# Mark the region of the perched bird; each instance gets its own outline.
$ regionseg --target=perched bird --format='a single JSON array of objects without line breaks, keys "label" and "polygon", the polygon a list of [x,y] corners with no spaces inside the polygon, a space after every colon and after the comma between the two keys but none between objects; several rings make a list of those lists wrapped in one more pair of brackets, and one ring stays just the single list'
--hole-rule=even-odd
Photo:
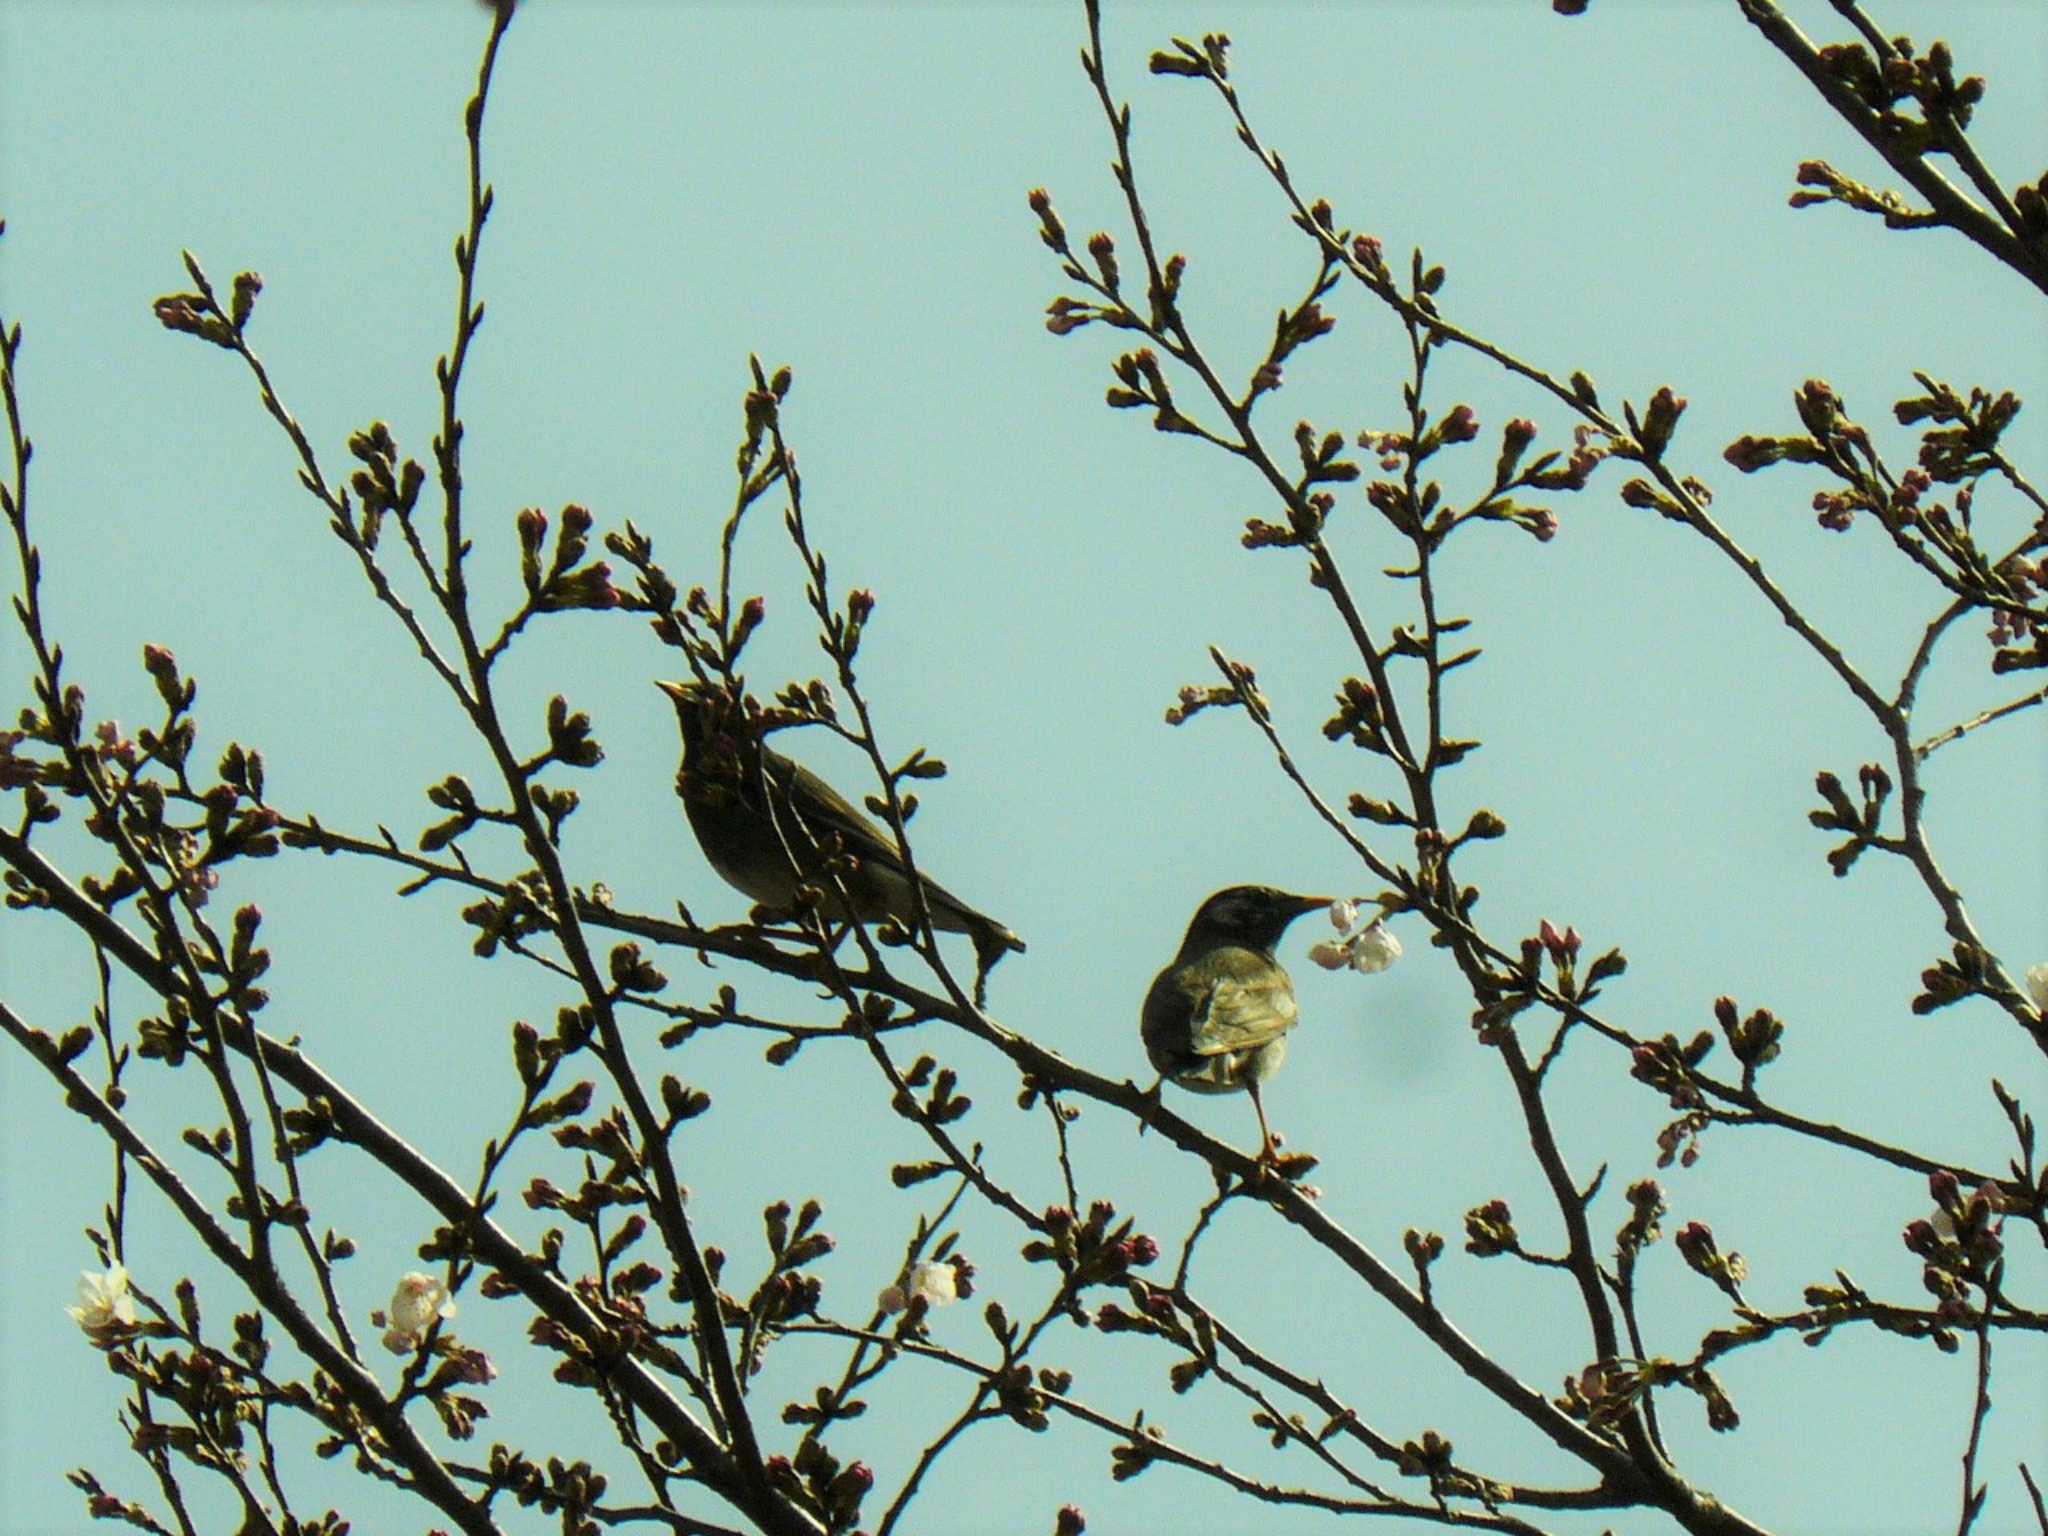
[{"label": "perched bird", "polygon": [[1273,1162],[1277,1154],[1259,1088],[1284,1062],[1287,1034],[1298,1022],[1298,1010],[1292,982],[1273,952],[1288,925],[1302,914],[1331,905],[1328,897],[1292,895],[1264,886],[1236,886],[1211,894],[1196,911],[1174,960],[1153,980],[1141,1010],[1141,1035],[1154,1069],[1184,1088],[1201,1093],[1250,1092],[1263,1137],[1259,1161]]},{"label": "perched bird", "polygon": [[[763,743],[727,693],[703,684],[659,682],[676,706],[683,748],[676,788],[702,851],[719,877],[763,907],[786,912],[795,906],[798,887],[808,883],[821,893],[820,910],[833,919],[875,921],[891,917],[906,928],[916,927],[916,902],[894,838],[809,770]],[[1008,928],[978,911],[920,872],[925,898],[936,929],[971,935],[984,973],[1006,950],[1024,951],[1024,942]],[[839,874],[852,910],[827,873],[819,844],[833,838],[854,864]]]}]

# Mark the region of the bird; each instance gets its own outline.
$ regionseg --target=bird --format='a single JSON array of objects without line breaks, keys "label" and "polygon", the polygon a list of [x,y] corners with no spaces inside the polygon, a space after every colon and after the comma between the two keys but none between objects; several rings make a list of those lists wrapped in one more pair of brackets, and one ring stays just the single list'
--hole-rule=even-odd
[{"label": "bird", "polygon": [[[804,766],[766,745],[728,691],[701,683],[658,682],[675,706],[683,744],[676,784],[687,818],[708,863],[722,879],[763,908],[787,912],[797,906],[800,885],[819,891],[819,910],[836,921],[893,919],[908,930],[917,927],[917,909],[908,873],[894,838]],[[926,903],[935,929],[971,935],[983,975],[1005,953],[1027,947],[1011,929],[975,909],[920,871]],[[825,870],[828,838],[853,862],[839,869],[836,883]]]},{"label": "bird", "polygon": [[1330,905],[1330,898],[1290,894],[1267,886],[1241,885],[1214,892],[1197,908],[1176,956],[1152,981],[1141,1010],[1141,1035],[1150,1062],[1159,1073],[1184,1088],[1203,1093],[1249,1092],[1263,1136],[1258,1161],[1269,1165],[1277,1160],[1276,1145],[1261,1100],[1261,1084],[1278,1070],[1285,1057],[1287,1034],[1299,1020],[1292,981],[1273,953],[1286,928],[1300,915]]}]

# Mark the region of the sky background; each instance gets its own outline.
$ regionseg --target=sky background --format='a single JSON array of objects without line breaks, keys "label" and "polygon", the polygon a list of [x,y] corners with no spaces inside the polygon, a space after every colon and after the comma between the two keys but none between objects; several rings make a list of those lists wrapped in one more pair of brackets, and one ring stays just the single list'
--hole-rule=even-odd
[{"label": "sky background", "polygon": [[[1045,184],[1076,237],[1106,226],[1129,246],[1072,4],[665,6],[535,1],[506,42],[485,134],[495,211],[466,393],[466,474],[481,612],[502,612],[515,586],[519,507],[594,510],[601,529],[631,518],[684,585],[714,577],[748,356],[795,369],[786,422],[834,581],[881,602],[861,655],[886,746],[924,745],[952,765],[916,823],[920,863],[1027,937],[995,978],[993,1012],[1098,1070],[1144,1079],[1137,1001],[1212,890],[1246,880],[1351,895],[1377,888],[1279,775],[1255,730],[1233,713],[1177,730],[1161,714],[1182,683],[1212,681],[1206,646],[1258,666],[1277,721],[1320,790],[1394,789],[1377,761],[1321,740],[1332,691],[1357,662],[1294,555],[1246,554],[1237,535],[1276,509],[1241,465],[1101,405],[1121,336],[1049,337],[1042,310],[1063,289],[1024,196]],[[144,642],[168,645],[199,684],[200,759],[260,747],[273,801],[363,833],[439,817],[421,791],[480,761],[408,646],[296,483],[288,447],[231,358],[156,326],[155,296],[186,288],[179,248],[267,282],[251,335],[333,479],[374,418],[424,462],[463,207],[460,118],[487,18],[473,3],[317,7],[0,3],[0,308],[28,334],[20,359],[47,616],[95,720],[156,712]],[[1792,392],[1824,375],[1903,466],[1912,441],[1887,424],[1912,370],[2014,390],[2035,405],[2006,440],[2046,477],[2040,295],[1941,232],[1887,236],[1872,220],[1784,205],[1798,162],[1890,182],[1731,3],[1602,4],[1569,24],[1546,5],[1112,3],[1106,31],[1113,91],[1135,103],[1138,171],[1162,246],[1190,257],[1184,304],[1230,378],[1254,365],[1314,271],[1299,232],[1205,88],[1143,73],[1167,37],[1223,29],[1252,119],[1299,184],[1402,263],[1420,242],[1460,323],[1560,375],[1584,369],[1611,405],[1669,383],[1690,400],[1673,459],[1714,486],[1716,515],[1861,667],[1891,681],[1937,603],[1860,524],[1823,532],[1800,470],[1738,477],[1718,456],[1741,433],[1796,431]],[[1926,894],[1901,866],[1869,857],[1836,882],[1804,817],[1822,767],[1851,778],[1879,738],[1810,652],[1701,540],[1629,510],[1612,471],[1557,505],[1551,544],[1502,527],[1470,530],[1441,562],[1448,607],[1474,617],[1480,663],[1455,674],[1452,732],[1488,743],[1443,781],[1448,817],[1484,804],[1510,837],[1461,857],[1499,943],[1551,916],[1632,962],[1604,1011],[1639,1036],[1710,1027],[1726,992],[1789,1021],[1767,1090],[1786,1106],[1982,1168],[2010,1156],[1993,1074],[2043,1111],[2048,1073],[1987,1007],[1913,1018],[1905,1005],[1945,944]],[[1556,1247],[1498,1062],[1477,1047],[1448,961],[1404,925],[1410,957],[1381,978],[1294,966],[1305,1020],[1267,1102],[1333,1214],[1392,1264],[1410,1225],[1446,1235],[1439,1298],[1523,1379],[1552,1391],[1589,1357],[1569,1286],[1460,1252],[1461,1212],[1501,1195]],[[398,900],[383,869],[315,857],[236,866],[222,900],[267,914],[270,1028],[309,1052],[460,1179],[515,1103],[506,1028],[547,1021],[557,984],[516,961],[471,955],[458,899]],[[1850,1329],[1815,1352],[1785,1338],[1728,1360],[1721,1376],[1745,1417],[1715,1437],[1690,1400],[1664,1408],[1683,1464],[1770,1527],[1828,1534],[1953,1525],[1971,1362]],[[107,1158],[99,1140],[15,1059],[0,1071],[0,1531],[70,1530],[80,1509],[61,1471],[88,1464],[116,1490],[148,1496],[113,1420],[118,1387],[60,1312],[90,1264]],[[854,1051],[810,1049],[779,1073],[758,1038],[704,1035],[647,1071],[674,1070],[715,1096],[682,1146],[699,1224],[750,1278],[762,1260],[759,1211],[775,1197],[823,1199],[839,1249],[821,1268],[830,1306],[860,1317],[938,1186],[892,1189],[887,1164],[926,1155]],[[571,878],[611,885],[622,907],[744,915],[700,859],[672,797],[674,716],[650,683],[680,665],[640,624],[569,614],[537,627],[499,673],[528,736],[556,691],[593,714],[608,756],[570,827]],[[1196,1289],[1400,1439],[1443,1431],[1466,1463],[1534,1482],[1569,1478],[1525,1428],[1467,1389],[1320,1253],[1235,1206],[1203,1248]],[[1920,1181],[1764,1131],[1715,1131],[1699,1166],[1665,1176],[1669,1232],[1688,1219],[1749,1256],[1750,1298],[1776,1312],[1837,1269],[1907,1305],[1922,1295],[1898,1231],[1929,1201]],[[1032,1533],[1068,1498],[1097,1530],[1310,1530],[1329,1518],[1249,1508],[1168,1467],[1112,1486],[1100,1438],[979,1430],[938,1465],[912,1528]],[[1929,766],[1934,846],[1982,931],[2014,971],[2048,958],[2043,717],[2038,711],[1944,749]],[[1886,31],[1944,37],[1991,85],[1975,138],[2008,184],[2041,171],[2040,11],[1880,1]],[[1075,1391],[1109,1413],[1147,1405],[1178,1439],[1263,1477],[1312,1479],[1300,1451],[1274,1455],[1222,1392],[1171,1398],[1168,1359],[1124,1338],[1056,1332],[1044,1362],[1080,1369]],[[1334,301],[1339,329],[1291,364],[1259,420],[1284,451],[1293,420],[1363,429],[1396,424],[1405,343],[1361,294]],[[1553,1113],[1581,1178],[1609,1166],[1594,1217],[1610,1236],[1622,1189],[1652,1172],[1665,1102],[1626,1078],[1626,1061],[1582,1039],[1561,1068]],[[466,1297],[458,1327],[504,1367],[480,1440],[596,1455],[609,1439],[584,1400],[541,1389],[515,1304]],[[428,1234],[426,1211],[337,1149],[310,1165],[323,1221],[351,1232],[360,1256],[343,1271],[360,1323]],[[1212,1186],[1204,1168],[1090,1110],[1075,1129],[1083,1195],[1110,1194],[1170,1247]],[[1987,1536],[2030,1529],[2013,1461],[2048,1442],[2048,1351],[2003,1337],[1984,1467]],[[742,537],[740,586],[768,597],[770,623],[749,653],[763,689],[822,669],[795,559],[765,506]],[[91,1006],[88,957],[50,920],[0,914],[4,991],[34,1024],[59,1031]],[[1432,374],[1432,406],[1476,411],[1480,442],[1439,462],[1453,496],[1490,472],[1500,424],[1531,415],[1555,447],[1569,419],[1526,387],[1454,352]],[[879,1498],[969,1386],[900,1366],[834,1446],[879,1469]],[[999,1059],[935,1036],[977,1102],[972,1132],[1029,1199],[1054,1198],[1043,1121],[1012,1109],[1015,1075]],[[1643,1264],[1652,1349],[1687,1355],[1727,1315],[1666,1242]],[[1929,731],[2019,692],[1986,669],[1981,625],[1954,633],[1922,693]],[[1382,634],[1410,596],[1371,575],[1401,550],[1354,490],[1332,535]],[[971,1210],[960,1224],[989,1294],[1031,1310],[1045,1279],[1016,1261],[1018,1235]],[[137,1195],[129,1243],[138,1282],[166,1295],[195,1266],[159,1203]],[[161,1145],[211,1118],[189,1078],[131,1077],[137,1117]],[[830,1015],[746,975],[666,959],[677,991]],[[307,1471],[303,1513],[337,1502],[365,1529],[414,1529],[357,1478]],[[839,1375],[840,1350],[784,1345],[756,1400],[771,1407]],[[1249,1144],[1243,1100],[1177,1098],[1198,1123]],[[985,1352],[978,1304],[936,1314],[937,1341]],[[1993,486],[1978,524],[2007,541],[2024,524]],[[225,1332],[235,1298],[201,1267],[210,1328]],[[2042,1298],[2042,1256],[2015,1248],[2012,1285]],[[10,699],[26,698],[25,648],[0,640]],[[1842,33],[1822,4],[1790,7],[1816,36]],[[843,782],[852,769],[808,740],[795,749]]]}]

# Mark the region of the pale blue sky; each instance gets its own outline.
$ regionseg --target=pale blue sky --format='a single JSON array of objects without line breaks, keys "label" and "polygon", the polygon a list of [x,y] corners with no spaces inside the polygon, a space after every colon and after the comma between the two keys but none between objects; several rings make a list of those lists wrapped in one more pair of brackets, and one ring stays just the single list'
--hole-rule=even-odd
[{"label": "pale blue sky", "polygon": [[[490,312],[469,372],[467,466],[480,591],[511,591],[514,511],[576,502],[649,531],[679,580],[712,574],[749,351],[796,369],[787,421],[834,580],[879,592],[862,671],[886,742],[950,762],[918,822],[920,860],[1032,942],[994,981],[997,1016],[1103,1071],[1145,1078],[1135,1005],[1202,895],[1236,881],[1371,892],[1238,716],[1160,723],[1212,642],[1253,663],[1304,766],[1331,799],[1392,786],[1316,730],[1350,661],[1292,557],[1238,548],[1242,519],[1274,514],[1248,471],[1101,405],[1115,334],[1046,335],[1040,311],[1061,286],[1023,200],[1048,185],[1070,230],[1123,229],[1104,127],[1077,65],[1081,5],[577,5],[535,0],[507,37],[485,147],[497,198],[479,281]],[[185,285],[177,251],[267,280],[252,336],[335,478],[348,433],[380,417],[425,460],[462,197],[459,125],[486,19],[477,5],[65,5],[0,3],[0,308],[19,321],[47,614],[96,718],[150,716],[140,645],[166,643],[199,681],[204,761],[232,738],[263,748],[277,803],[409,838],[434,817],[419,791],[477,756],[293,478],[292,457],[229,358],[155,326],[148,301]],[[1611,402],[1670,384],[1691,399],[1674,458],[1715,486],[1717,514],[1861,665],[1893,676],[1935,601],[1873,535],[1817,530],[1799,471],[1742,479],[1718,455],[1740,433],[1794,431],[1791,391],[1820,373],[1876,428],[1916,368],[2032,401],[2008,445],[2048,476],[2040,296],[1950,234],[1891,235],[1841,210],[1784,207],[1800,159],[1879,179],[1876,163],[1728,3],[1608,4],[1569,24],[1538,3],[1111,4],[1113,89],[1136,104],[1138,169],[1162,244],[1190,255],[1185,304],[1210,355],[1243,374],[1312,273],[1307,247],[1204,88],[1143,73],[1150,48],[1220,27],[1259,131],[1346,223],[1449,264],[1446,312],[1554,372],[1590,371]],[[1988,1007],[1910,1017],[1915,975],[1946,946],[1920,887],[1874,857],[1837,883],[1805,818],[1813,772],[1878,756],[1869,724],[1732,569],[1674,526],[1620,506],[1615,472],[1566,501],[1554,543],[1491,528],[1453,544],[1444,570],[1487,656],[1455,677],[1456,733],[1488,744],[1445,782],[1450,805],[1494,807],[1512,835],[1468,857],[1488,933],[1508,943],[1548,915],[1632,959],[1606,1007],[1635,1033],[1696,1032],[1724,991],[1791,1022],[1768,1087],[1788,1106],[1985,1168],[2010,1155],[1987,1076],[2048,1106],[2041,1059]],[[1447,1234],[1438,1294],[1474,1336],[1547,1389],[1586,1358],[1570,1287],[1459,1253],[1461,1212],[1499,1194],[1551,1233],[1499,1064],[1473,1045],[1455,972],[1406,927],[1410,958],[1370,982],[1295,966],[1306,1021],[1268,1103],[1343,1223],[1392,1261],[1409,1225]],[[476,962],[450,896],[397,904],[381,870],[296,856],[245,871],[232,899],[262,901],[277,962],[267,1015],[463,1179],[513,1103],[505,1026],[552,1015],[559,989],[514,961]],[[1764,1523],[1821,1534],[1952,1526],[1969,1363],[1867,1331],[1746,1351],[1724,1370],[1745,1426],[1712,1437],[1689,1401],[1664,1410],[1690,1472]],[[102,1146],[19,1061],[0,1072],[0,1531],[75,1529],[70,1465],[148,1493],[112,1422],[117,1387],[62,1316],[105,1185]],[[715,1093],[711,1130],[685,1143],[698,1217],[751,1273],[764,1203],[818,1194],[842,1246],[822,1269],[835,1305],[864,1307],[930,1190],[893,1192],[879,1168],[923,1155],[862,1059],[816,1048],[776,1075],[748,1039],[707,1036],[660,1065]],[[673,801],[674,719],[649,680],[680,668],[636,625],[575,615],[538,628],[503,678],[534,724],[554,691],[592,712],[609,755],[571,828],[571,871],[634,908],[732,919],[745,909],[703,866]],[[1347,1391],[1396,1439],[1436,1426],[1489,1471],[1553,1482],[1560,1469],[1323,1261],[1250,1208],[1234,1211],[1196,1272],[1223,1312]],[[1928,1205],[1920,1183],[1763,1132],[1717,1131],[1697,1169],[1668,1175],[1672,1228],[1697,1217],[1751,1257],[1753,1301],[1783,1311],[1839,1265],[1882,1296],[1919,1299],[1898,1228]],[[1112,1488],[1100,1438],[987,1429],[939,1465],[919,1529],[1042,1532],[1068,1497],[1102,1530],[1248,1530],[1249,1512],[1168,1468]],[[2048,957],[2040,713],[1943,750],[1930,767],[1935,845],[1993,946],[2018,969]],[[2043,17],[2032,5],[1874,2],[1887,31],[1943,36],[1992,81],[1977,140],[2008,181],[2041,171]],[[1047,1352],[1108,1412],[1151,1403],[1179,1439],[1289,1482],[1307,1461],[1266,1452],[1232,1400],[1166,1397],[1164,1357],[1128,1341],[1063,1334]],[[1392,426],[1406,350],[1391,320],[1347,293],[1336,333],[1295,360],[1266,425]],[[1612,1231],[1667,1112],[1613,1054],[1577,1044],[1557,1109],[1576,1171],[1612,1165],[1595,1230]],[[1076,1127],[1081,1170],[1169,1242],[1210,1188],[1207,1173],[1098,1110]],[[313,1165],[364,1252],[345,1273],[359,1315],[382,1303],[428,1226],[409,1195],[366,1197],[336,1152]],[[461,1324],[506,1367],[480,1438],[595,1454],[606,1434],[536,1412],[512,1304],[467,1300]],[[2026,1530],[2013,1459],[2048,1440],[2044,1351],[2003,1340],[1985,1536]],[[794,561],[769,514],[744,536],[742,585],[769,598],[754,680],[819,672]],[[7,997],[51,1030],[85,1017],[89,970],[53,924],[0,916]],[[967,1386],[902,1367],[837,1443],[895,1480]],[[999,1061],[935,1038],[979,1102],[973,1123],[1031,1199],[1054,1198],[1041,1140]],[[1563,412],[1470,359],[1441,356],[1436,406],[1469,399],[1485,426],[1471,491],[1510,415],[1565,440]],[[1664,1244],[1644,1264],[1655,1347],[1681,1355],[1724,1313]],[[1973,628],[1928,683],[1929,728],[2003,699]],[[1354,497],[1338,547],[1384,633],[1408,594],[1367,574],[1401,556]],[[963,1243],[1016,1314],[1042,1294],[1009,1226],[974,1211]],[[165,1293],[186,1259],[146,1194],[130,1223],[137,1279]],[[843,1357],[786,1347],[759,1400],[805,1396]],[[137,1114],[167,1144],[196,1112],[149,1078]],[[1176,1108],[1245,1143],[1250,1105],[1179,1098]],[[967,1306],[935,1317],[939,1341],[979,1352],[987,1334]],[[382,1530],[375,1495],[345,1476],[330,1497]],[[2011,499],[1987,489],[1980,524],[2017,530]],[[1327,1517],[1258,1511],[1261,1529],[1320,1529]],[[24,690],[25,652],[0,641],[11,701]],[[1792,8],[1817,36],[1841,31],[1828,5]],[[218,1332],[236,1303],[214,1278],[203,1294]],[[723,980],[672,958],[681,988]]]}]

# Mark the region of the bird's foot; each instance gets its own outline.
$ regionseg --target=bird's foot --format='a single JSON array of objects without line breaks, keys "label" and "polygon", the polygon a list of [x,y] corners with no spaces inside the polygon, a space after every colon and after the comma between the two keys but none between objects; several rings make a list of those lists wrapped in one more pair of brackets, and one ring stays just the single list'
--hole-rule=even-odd
[{"label": "bird's foot", "polygon": [[1265,1142],[1254,1160],[1255,1173],[1253,1183],[1262,1184],[1276,1176],[1291,1184],[1297,1183],[1318,1165],[1319,1159],[1306,1151],[1284,1152],[1280,1150],[1281,1137],[1274,1135]]},{"label": "bird's foot", "polygon": [[1273,1171],[1290,1183],[1297,1183],[1319,1164],[1319,1159],[1307,1152],[1299,1151],[1279,1154],[1271,1165]]}]

